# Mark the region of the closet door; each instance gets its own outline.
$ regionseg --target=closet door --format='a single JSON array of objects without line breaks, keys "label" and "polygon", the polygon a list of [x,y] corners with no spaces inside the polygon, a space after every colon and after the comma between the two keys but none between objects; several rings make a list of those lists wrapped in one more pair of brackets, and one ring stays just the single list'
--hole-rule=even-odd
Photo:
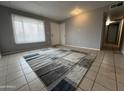
[{"label": "closet door", "polygon": [[56,45],[60,44],[60,29],[59,31],[60,27],[59,29],[59,25],[60,24],[51,22],[51,41],[52,45]]}]

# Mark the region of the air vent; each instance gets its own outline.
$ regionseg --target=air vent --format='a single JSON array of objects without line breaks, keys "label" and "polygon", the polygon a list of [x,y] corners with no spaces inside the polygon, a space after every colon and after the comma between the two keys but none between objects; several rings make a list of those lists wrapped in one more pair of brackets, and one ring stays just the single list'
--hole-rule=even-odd
[{"label": "air vent", "polygon": [[115,4],[112,4],[110,7],[111,9],[116,8],[122,6],[123,6],[123,2],[119,2]]}]

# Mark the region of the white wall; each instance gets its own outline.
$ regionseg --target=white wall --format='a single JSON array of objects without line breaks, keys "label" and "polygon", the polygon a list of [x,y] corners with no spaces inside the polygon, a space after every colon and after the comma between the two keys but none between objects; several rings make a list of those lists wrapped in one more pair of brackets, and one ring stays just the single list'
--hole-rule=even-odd
[{"label": "white wall", "polygon": [[65,33],[66,37],[66,45],[70,45],[75,46],[89,48],[96,49],[100,49],[101,39],[101,35],[103,27],[103,18],[104,8],[99,8],[101,9],[95,9],[97,10],[90,11],[86,13],[81,14],[70,19],[66,21],[66,31],[65,29],[66,33],[65,31],[66,35]]}]

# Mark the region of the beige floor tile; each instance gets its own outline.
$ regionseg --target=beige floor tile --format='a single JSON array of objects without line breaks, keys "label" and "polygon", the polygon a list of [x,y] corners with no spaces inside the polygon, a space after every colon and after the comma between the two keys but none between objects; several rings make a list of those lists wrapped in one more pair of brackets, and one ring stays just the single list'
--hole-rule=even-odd
[{"label": "beige floor tile", "polygon": [[0,65],[0,71],[7,70],[7,66],[3,65]]},{"label": "beige floor tile", "polygon": [[104,63],[108,63],[112,64],[113,62],[113,57],[104,57],[103,62]]},{"label": "beige floor tile", "polygon": [[115,64],[118,65],[124,65],[124,62],[122,62],[118,60],[119,61],[115,61]]},{"label": "beige floor tile", "polygon": [[7,74],[12,74],[17,72],[22,71],[21,66],[18,66],[14,67],[8,67],[7,70]]},{"label": "beige floor tile", "polygon": [[20,63],[19,59],[16,60],[12,59],[14,60],[9,60],[7,65],[9,66],[16,65],[20,65]]},{"label": "beige floor tile", "polygon": [[118,81],[124,84],[124,75],[117,75],[117,81]]},{"label": "beige floor tile", "polygon": [[76,90],[77,91],[84,91],[82,89],[78,87]]},{"label": "beige floor tile", "polygon": [[124,55],[116,54],[115,53],[114,58],[116,63],[119,64],[124,64]]},{"label": "beige floor tile", "polygon": [[118,81],[124,84],[124,70],[120,69],[116,69],[116,73],[117,81]]},{"label": "beige floor tile", "polygon": [[82,82],[80,83],[79,87],[84,90],[87,91],[85,90],[90,91],[91,90],[93,83],[93,81],[87,78],[84,78]]},{"label": "beige floor tile", "polygon": [[114,66],[114,62],[104,61],[103,59],[102,65],[106,65],[114,67],[112,66]]},{"label": "beige floor tile", "polygon": [[19,71],[11,74],[7,74],[6,78],[7,76],[7,82],[9,82],[18,78],[24,76],[24,75],[22,71]]},{"label": "beige floor tile", "polygon": [[97,83],[95,83],[93,87],[92,91],[110,91],[110,90]]},{"label": "beige floor tile", "polygon": [[33,81],[29,83],[30,89],[33,91],[40,91],[43,87],[44,89],[44,86],[42,82],[38,79],[34,80]]},{"label": "beige floor tile", "polygon": [[21,65],[19,63],[20,61],[17,63],[15,62],[11,64],[8,64],[8,68],[12,68],[13,67],[15,68]]},{"label": "beige floor tile", "polygon": [[101,67],[99,68],[103,68],[109,70],[115,71],[114,66],[112,66],[105,64],[101,64]]},{"label": "beige floor tile", "polygon": [[118,54],[114,54],[115,59],[121,61],[123,61],[124,63],[124,55]]},{"label": "beige floor tile", "polygon": [[5,78],[7,73],[7,71],[5,69],[4,71],[0,71],[0,78]]},{"label": "beige floor tile", "polygon": [[18,91],[30,91],[30,89],[28,85],[26,85],[18,89]]},{"label": "beige floor tile", "polygon": [[94,81],[96,77],[97,73],[97,72],[90,70],[86,73],[85,77],[86,77]]},{"label": "beige floor tile", "polygon": [[116,81],[109,78],[104,75],[98,74],[96,80],[96,82],[111,90],[116,90]]},{"label": "beige floor tile", "polygon": [[0,80],[0,86],[5,86],[6,82],[6,77],[1,77]]},{"label": "beige floor tile", "polygon": [[115,69],[114,68],[110,68],[102,66],[101,65],[100,70],[104,72],[115,73]]},{"label": "beige floor tile", "polygon": [[100,51],[97,56],[95,60],[95,61],[102,62],[104,54],[104,52],[102,51]]},{"label": "beige floor tile", "polygon": [[0,71],[6,70],[7,68],[8,67],[0,64]]},{"label": "beige floor tile", "polygon": [[102,57],[98,56],[97,56],[95,60],[95,61],[100,62],[102,62],[103,57],[101,56]]},{"label": "beige floor tile", "polygon": [[0,66],[2,67],[3,66],[7,66],[8,59],[4,57],[1,59]]},{"label": "beige floor tile", "polygon": [[117,64],[115,65],[117,70],[124,70],[124,65],[122,63],[121,65]]},{"label": "beige floor tile", "polygon": [[124,70],[124,69],[120,69],[116,68],[116,73],[119,75],[123,75],[124,77],[124,72],[123,74]]},{"label": "beige floor tile", "polygon": [[6,87],[5,89],[6,86],[0,86],[0,91],[5,91]]},{"label": "beige floor tile", "polygon": [[109,78],[115,80],[115,72],[110,72],[105,70],[101,70],[100,68],[99,73],[100,75],[104,75]]},{"label": "beige floor tile", "polygon": [[93,66],[98,66],[98,68],[101,64],[102,63],[95,61],[97,62],[93,62],[92,65]]},{"label": "beige floor tile", "polygon": [[98,72],[99,68],[98,66],[91,65],[90,69],[89,70],[93,71]]},{"label": "beige floor tile", "polygon": [[118,82],[118,90],[120,91],[124,91],[124,84]]},{"label": "beige floor tile", "polygon": [[109,58],[113,57],[113,52],[109,51],[104,51],[105,55],[104,53],[104,58]]},{"label": "beige floor tile", "polygon": [[22,87],[27,84],[25,77],[23,77],[25,76],[21,77],[8,83],[7,84],[8,88],[5,90],[16,90]]}]

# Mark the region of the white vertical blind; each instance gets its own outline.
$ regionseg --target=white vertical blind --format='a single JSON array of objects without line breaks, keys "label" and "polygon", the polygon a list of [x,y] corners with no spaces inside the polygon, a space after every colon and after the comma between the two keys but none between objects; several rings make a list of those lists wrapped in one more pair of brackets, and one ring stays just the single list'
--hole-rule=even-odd
[{"label": "white vertical blind", "polygon": [[34,19],[30,18],[17,15],[13,14],[12,17],[13,29],[14,31],[15,43],[19,44],[28,43],[41,42],[45,42],[45,33],[44,22],[40,20],[36,19]]}]

